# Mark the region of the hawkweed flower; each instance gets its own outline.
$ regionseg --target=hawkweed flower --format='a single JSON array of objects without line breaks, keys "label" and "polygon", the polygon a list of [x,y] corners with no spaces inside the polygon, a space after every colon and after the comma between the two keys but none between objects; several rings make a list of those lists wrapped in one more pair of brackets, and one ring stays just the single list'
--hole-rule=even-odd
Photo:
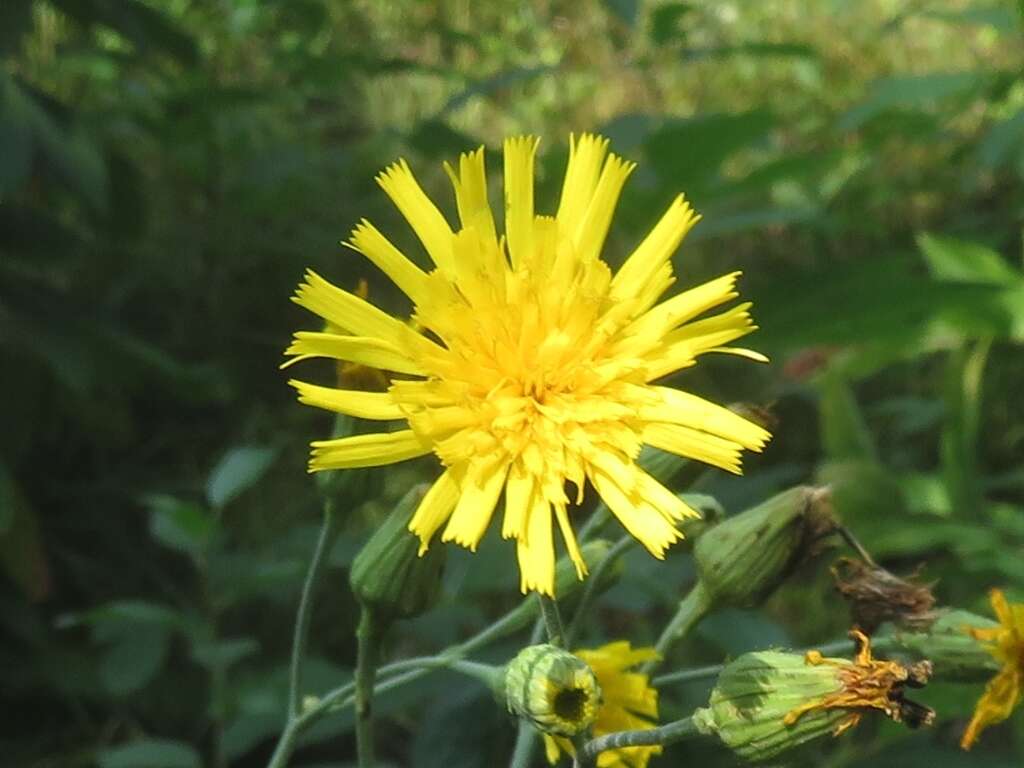
[{"label": "hawkweed flower", "polygon": [[405,429],[314,442],[310,471],[386,465],[434,452],[444,468],[409,522],[424,551],[443,526],[442,538],[475,550],[504,492],[503,537],[516,540],[522,590],[553,594],[555,557],[552,524],[556,522],[580,579],[588,571],[569,520],[567,482],[579,504],[588,480],[625,528],[659,559],[681,535],[676,523],[697,513],[635,463],[643,444],[739,473],[742,449],[760,450],[769,438],[768,431],[708,400],[654,382],[693,365],[703,353],[724,352],[763,361],[762,354],[727,345],[754,330],[747,303],[710,315],[706,313],[737,298],[735,272],[658,301],[674,281],[670,258],[699,217],[680,194],[614,275],[600,256],[620,192],[634,165],[608,152],[608,141],[590,134],[572,141],[558,209],[554,216],[536,214],[533,189],[535,137],[508,138],[504,145],[504,234],[499,236],[488,200],[483,149],[462,155],[457,168],[445,165],[453,185],[461,225],[454,229],[425,194],[403,160],[387,168],[376,179],[415,231],[433,265],[426,272],[404,255],[365,219],[356,227],[348,244],[380,268],[414,303],[412,325],[309,272],[293,299],[343,332],[298,332],[286,352],[294,362],[320,356],[396,373],[385,393],[326,387],[293,380],[301,402],[364,419],[405,421]]},{"label": "hawkweed flower", "polygon": [[506,667],[504,682],[506,704],[510,712],[530,722],[545,735],[552,734],[562,737],[572,737],[586,732],[595,721],[601,704],[602,691],[594,672],[586,662],[576,655],[550,644],[541,644],[524,648]]},{"label": "hawkweed flower", "polygon": [[857,630],[850,633],[859,646],[854,659],[826,658],[814,650],[803,655],[777,651],[768,651],[743,654],[724,668],[712,692],[708,708],[695,711],[694,720],[700,732],[715,734],[738,755],[750,761],[761,762],[816,739],[830,735],[838,736],[857,724],[866,712],[878,709],[893,720],[914,727],[930,723],[935,716],[932,711],[905,698],[904,688],[925,685],[931,667],[926,661],[908,666],[873,658],[869,639]]},{"label": "hawkweed flower", "polygon": [[[631,648],[629,641],[617,641],[592,650],[575,650],[574,655],[581,659],[592,669],[603,696],[592,726],[592,734],[596,737],[625,730],[643,730],[655,728],[658,716],[658,692],[649,684],[648,675],[631,670],[641,664],[657,658],[657,652],[652,648]],[[662,746],[624,747],[603,752],[597,758],[598,768],[645,768],[651,757],[661,753]],[[574,755],[576,750],[568,739],[544,733],[547,759],[554,765],[563,752]]]},{"label": "hawkweed flower", "polygon": [[1024,687],[1024,603],[1009,603],[1001,590],[993,589],[990,593],[990,603],[999,622],[997,627],[968,628],[969,634],[974,638],[987,644],[989,652],[1003,666],[998,674],[989,681],[983,694],[977,703],[974,714],[961,740],[961,748],[969,750],[984,729],[1007,719],[1020,701]]}]

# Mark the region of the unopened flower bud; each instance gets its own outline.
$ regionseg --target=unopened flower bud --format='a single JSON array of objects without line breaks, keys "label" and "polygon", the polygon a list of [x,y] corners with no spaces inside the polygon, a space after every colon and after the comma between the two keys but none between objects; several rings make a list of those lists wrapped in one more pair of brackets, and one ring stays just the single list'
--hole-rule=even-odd
[{"label": "unopened flower bud", "polygon": [[601,703],[601,691],[594,673],[583,660],[567,651],[547,643],[524,648],[507,666],[504,684],[507,706],[510,712],[529,721],[543,733],[557,736],[572,737],[585,731],[595,722]]},{"label": "unopened flower bud", "polygon": [[786,751],[829,734],[837,736],[857,724],[865,712],[873,709],[881,711],[890,718],[913,727],[931,723],[934,717],[932,710],[904,699],[904,687],[919,687],[927,681],[930,669],[926,662],[910,666],[872,659],[868,637],[853,631],[852,636],[861,645],[854,659],[824,658],[818,651],[801,654],[772,651],[743,654],[724,668],[713,691],[707,708],[696,710],[694,721],[702,732],[715,734],[738,755],[753,762],[769,760]]},{"label": "unopened flower bud", "polygon": [[353,593],[363,606],[375,612],[378,618],[384,621],[417,616],[431,607],[439,595],[446,551],[445,547],[433,547],[419,555],[420,543],[418,538],[408,530],[408,523],[428,487],[424,484],[415,487],[402,498],[354,559],[350,572],[350,583]]},{"label": "unopened flower bud", "polygon": [[1000,624],[986,618],[966,611],[956,610],[941,614],[927,630],[922,632],[895,632],[890,639],[894,646],[919,658],[929,659],[933,663],[936,679],[960,682],[979,682],[987,680],[1000,669],[1000,664],[992,654],[989,644],[982,642],[971,633],[970,629],[996,629]]},{"label": "unopened flower bud", "polygon": [[802,486],[786,491],[753,508],[729,518],[701,535],[693,549],[701,587],[707,599],[717,607],[733,606],[742,607],[756,604],[765,598],[797,567],[822,549],[824,539],[836,529],[828,489]]}]

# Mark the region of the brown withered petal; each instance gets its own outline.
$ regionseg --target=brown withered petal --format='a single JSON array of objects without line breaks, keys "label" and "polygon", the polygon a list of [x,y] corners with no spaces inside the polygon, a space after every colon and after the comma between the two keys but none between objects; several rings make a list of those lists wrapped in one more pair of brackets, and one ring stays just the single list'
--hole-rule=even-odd
[{"label": "brown withered petal", "polygon": [[866,633],[871,634],[883,623],[892,622],[905,629],[918,630],[927,629],[938,617],[934,609],[935,599],[931,590],[933,584],[923,584],[916,581],[916,572],[905,579],[897,576],[882,567],[851,558],[839,558],[831,569],[837,589],[850,606],[852,622]]},{"label": "brown withered petal", "polygon": [[929,708],[906,699],[904,689],[908,687],[920,688],[926,684],[932,670],[930,662],[926,661],[907,666],[893,661],[874,659],[869,638],[859,630],[851,630],[849,634],[858,648],[852,661],[825,658],[819,651],[809,651],[805,657],[805,663],[812,666],[829,665],[837,667],[843,683],[841,690],[795,708],[785,715],[784,722],[789,726],[809,712],[818,709],[845,709],[849,713],[835,728],[833,735],[837,736],[858,724],[866,710],[875,709],[882,712],[893,721],[914,728],[934,723],[935,713]]}]

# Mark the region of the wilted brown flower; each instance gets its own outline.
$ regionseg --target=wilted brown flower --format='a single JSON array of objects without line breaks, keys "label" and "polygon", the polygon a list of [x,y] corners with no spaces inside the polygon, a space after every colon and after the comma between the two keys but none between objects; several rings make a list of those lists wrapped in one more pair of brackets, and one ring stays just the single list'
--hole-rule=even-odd
[{"label": "wilted brown flower", "polygon": [[932,666],[929,661],[921,661],[907,666],[891,661],[873,659],[868,636],[858,630],[851,630],[850,635],[858,647],[853,660],[825,658],[819,651],[809,651],[805,656],[805,664],[813,666],[825,665],[837,667],[842,681],[841,690],[795,708],[785,715],[784,724],[793,725],[806,713],[821,709],[839,709],[848,710],[847,716],[837,724],[833,732],[837,736],[858,724],[865,709],[878,709],[895,722],[902,722],[912,728],[933,724],[935,714],[933,710],[906,699],[904,695],[905,687],[922,688],[931,676]]},{"label": "wilted brown flower", "polygon": [[903,628],[918,631],[926,629],[936,620],[935,599],[931,591],[932,584],[923,584],[916,581],[917,571],[904,579],[875,564],[845,557],[838,559],[831,569],[837,590],[849,604],[853,623],[870,636],[882,623],[892,622]]}]

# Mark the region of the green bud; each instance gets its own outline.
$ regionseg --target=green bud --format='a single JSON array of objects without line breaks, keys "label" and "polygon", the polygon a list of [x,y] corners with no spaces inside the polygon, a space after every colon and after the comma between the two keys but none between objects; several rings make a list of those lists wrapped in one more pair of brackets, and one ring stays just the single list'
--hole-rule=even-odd
[{"label": "green bud", "polygon": [[743,654],[724,668],[710,697],[709,706],[694,713],[694,723],[703,734],[715,734],[738,755],[750,761],[761,762],[826,735],[838,736],[858,723],[866,712],[877,711],[912,728],[933,723],[935,712],[905,698],[905,688],[920,688],[929,680],[931,665],[927,662],[907,665],[873,658],[869,638],[854,629],[851,634],[858,648],[853,659],[827,658],[817,651],[801,654],[772,651]]},{"label": "green bud", "polygon": [[768,760],[783,752],[820,737],[831,735],[849,714],[843,709],[817,709],[807,712],[792,724],[785,724],[787,715],[801,706],[839,692],[843,687],[838,667],[829,665],[809,666],[801,654],[767,651],[742,655],[724,668],[710,697],[709,706],[694,713],[694,721],[701,732],[715,735],[739,756],[754,762]]},{"label": "green bud", "polygon": [[971,636],[967,628],[992,628],[1000,626],[996,621],[965,611],[955,610],[942,614],[926,632],[896,632],[889,638],[895,647],[908,652],[917,658],[928,659],[933,663],[935,676],[939,679],[960,682],[981,682],[987,680],[1000,670],[1000,664],[985,644]]},{"label": "green bud", "polygon": [[571,737],[584,732],[594,723],[601,704],[601,691],[593,671],[583,660],[565,650],[548,644],[525,647],[508,665],[505,672],[504,687],[507,707],[510,712],[529,721],[541,732],[558,736]]},{"label": "green bud", "polygon": [[353,592],[362,605],[375,613],[378,618],[385,621],[416,616],[429,609],[439,596],[446,551],[444,547],[434,546],[419,556],[420,540],[408,530],[408,523],[429,486],[422,483],[409,491],[398,503],[354,559],[350,572],[350,584]]},{"label": "green bud", "polygon": [[822,549],[822,540],[834,530],[836,524],[833,517],[827,489],[802,486],[786,491],[753,508],[727,519],[703,533],[694,546],[694,555],[701,586],[708,599],[717,607],[755,605],[767,597],[795,568]]}]

